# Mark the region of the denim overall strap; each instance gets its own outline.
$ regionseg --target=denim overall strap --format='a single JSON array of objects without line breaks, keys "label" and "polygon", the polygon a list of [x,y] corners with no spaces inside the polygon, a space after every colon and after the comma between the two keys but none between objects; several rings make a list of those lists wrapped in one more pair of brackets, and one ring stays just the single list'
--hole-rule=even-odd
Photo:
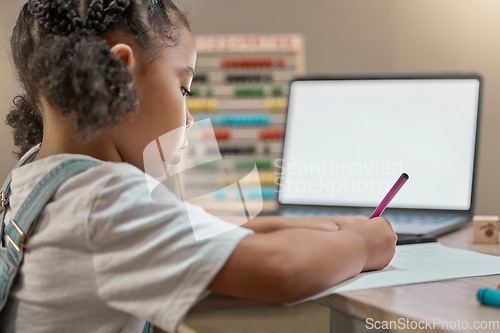
[{"label": "denim overall strap", "polygon": [[143,329],[142,333],[153,333],[154,325],[148,322],[147,321]]},{"label": "denim overall strap", "polygon": [[[91,167],[96,166],[98,162],[81,159],[73,159],[62,162],[48,173],[35,187],[21,206],[15,216],[7,226],[4,220],[0,221],[5,229],[6,242],[0,246],[0,311],[5,305],[12,284],[20,268],[24,253],[23,249],[25,244],[33,229],[37,219],[46,204],[52,197],[63,182],[75,175],[84,171]],[[5,193],[10,193],[10,184],[8,184]]]},{"label": "denim overall strap", "polygon": [[[12,178],[12,171],[6,179],[1,189],[0,196],[0,243],[3,238],[3,234],[4,228],[2,223],[5,219],[5,216],[11,192],[10,186]],[[32,149],[26,154],[22,157],[16,165],[15,168],[22,166],[31,162],[36,156],[39,150],[39,146]]]}]

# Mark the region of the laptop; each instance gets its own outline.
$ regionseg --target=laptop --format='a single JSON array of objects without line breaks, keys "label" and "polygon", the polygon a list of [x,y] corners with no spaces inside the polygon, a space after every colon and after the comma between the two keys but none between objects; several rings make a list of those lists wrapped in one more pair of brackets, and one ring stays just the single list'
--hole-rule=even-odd
[{"label": "laptop", "polygon": [[465,75],[389,76],[365,77],[313,77],[296,79],[291,81],[279,181],[277,214],[285,216],[310,216],[348,214],[370,215],[402,173],[407,173],[410,178],[381,216],[388,218],[398,235],[439,235],[456,229],[470,220],[473,214],[478,143],[481,77],[475,74]]}]

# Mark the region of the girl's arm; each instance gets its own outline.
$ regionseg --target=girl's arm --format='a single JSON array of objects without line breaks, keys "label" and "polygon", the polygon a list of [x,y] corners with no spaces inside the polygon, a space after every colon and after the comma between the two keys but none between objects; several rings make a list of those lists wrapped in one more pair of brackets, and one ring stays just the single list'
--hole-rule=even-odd
[{"label": "girl's arm", "polygon": [[249,222],[242,225],[244,227],[259,233],[275,231],[280,229],[295,228],[302,228],[319,230],[324,231],[338,231],[342,224],[351,222],[367,220],[367,216],[358,215],[354,216],[344,215],[338,215],[334,216],[306,217],[294,218],[296,217],[266,216],[256,217]]},{"label": "girl's arm", "polygon": [[[307,217],[294,218],[296,217],[268,216],[259,216],[252,219],[248,222],[241,225],[241,226],[259,233],[265,233],[275,231],[282,229],[297,228],[302,228],[319,230],[324,231],[338,231],[341,225],[347,223],[366,220],[369,219],[365,216],[361,215],[349,216],[351,215],[337,215],[335,216]],[[238,219],[232,219],[231,216],[218,216],[222,219],[232,223],[237,223]]]},{"label": "girl's arm", "polygon": [[266,233],[258,233],[245,237],[239,244],[226,264],[207,288],[215,293],[273,303],[285,303],[303,298],[356,275],[362,271],[380,269],[388,265],[394,254],[397,237],[386,219],[376,218],[370,220],[348,223],[345,229],[341,226],[340,231],[332,232],[297,228],[283,229]]}]

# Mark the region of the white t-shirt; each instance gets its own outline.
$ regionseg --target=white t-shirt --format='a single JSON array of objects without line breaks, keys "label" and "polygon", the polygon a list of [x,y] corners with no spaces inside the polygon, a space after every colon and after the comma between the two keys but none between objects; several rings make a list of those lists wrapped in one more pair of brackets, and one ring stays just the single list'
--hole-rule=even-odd
[{"label": "white t-shirt", "polygon": [[[146,319],[172,333],[188,311],[205,293],[207,286],[226,262],[241,239],[253,231],[234,226],[207,213],[201,208],[184,203],[161,185],[155,189],[155,199],[151,198],[144,172],[128,164],[99,161],[101,164],[71,178],[62,185],[42,212],[33,234],[26,244],[23,264],[11,290],[6,306],[0,314],[0,333],[70,332],[75,333],[142,332]],[[13,218],[29,193],[42,177],[62,161],[73,158],[93,159],[87,156],[63,154],[41,159],[14,170],[9,210],[6,217],[6,222]],[[217,236],[198,240],[194,237],[192,224],[200,231],[211,230],[214,225],[231,230]]]}]

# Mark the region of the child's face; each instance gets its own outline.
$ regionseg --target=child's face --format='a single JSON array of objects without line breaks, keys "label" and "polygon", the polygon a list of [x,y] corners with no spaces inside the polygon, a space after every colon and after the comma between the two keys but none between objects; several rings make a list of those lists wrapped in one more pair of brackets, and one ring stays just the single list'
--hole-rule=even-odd
[{"label": "child's face", "polygon": [[[185,131],[193,124],[193,119],[186,107],[185,98],[185,92],[190,89],[196,62],[196,45],[194,36],[187,28],[183,28],[179,39],[180,43],[176,46],[163,48],[154,62],[145,66],[137,66],[132,72],[135,88],[137,92],[139,103],[138,111],[134,119],[130,122],[125,122],[120,128],[120,137],[116,145],[123,160],[132,164],[144,171],[143,151],[147,145],[161,137],[162,149],[162,159],[167,164],[177,164],[180,159],[180,150],[186,146]],[[164,142],[168,142],[168,147],[163,147]]]}]

